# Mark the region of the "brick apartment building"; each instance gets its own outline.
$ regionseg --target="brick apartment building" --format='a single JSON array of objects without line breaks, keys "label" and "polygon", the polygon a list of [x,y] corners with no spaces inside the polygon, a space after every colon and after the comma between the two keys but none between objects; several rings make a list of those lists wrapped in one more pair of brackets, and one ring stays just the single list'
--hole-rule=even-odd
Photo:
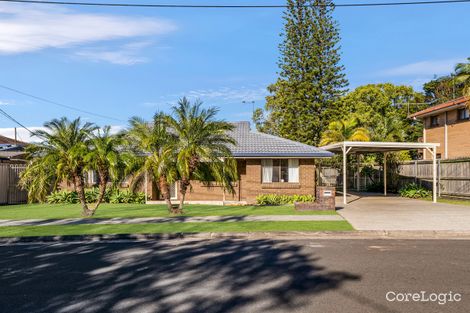
[{"label": "brick apartment building", "polygon": [[[466,157],[470,157],[470,126],[469,111],[467,106],[470,99],[462,97],[447,102],[424,109],[409,116],[410,118],[421,119],[424,127],[423,132],[423,142],[441,143],[437,149],[437,157],[443,159],[452,159]],[[423,151],[423,159],[431,159],[430,154]]]},{"label": "brick apartment building", "polygon": [[[209,184],[193,181],[191,190],[186,196],[187,202],[217,202],[221,203],[228,202],[254,203],[258,195],[263,194],[302,195],[315,194],[315,167],[314,158],[330,158],[333,154],[315,147],[267,134],[251,131],[249,122],[237,122],[234,129],[231,133],[237,144],[231,148],[233,156],[237,161],[239,179],[234,184],[236,191],[234,195],[224,193],[223,188],[215,183]],[[149,195],[152,200],[160,200],[156,184],[149,184]],[[172,198],[176,200],[179,196],[178,191],[178,183],[171,187]]]}]

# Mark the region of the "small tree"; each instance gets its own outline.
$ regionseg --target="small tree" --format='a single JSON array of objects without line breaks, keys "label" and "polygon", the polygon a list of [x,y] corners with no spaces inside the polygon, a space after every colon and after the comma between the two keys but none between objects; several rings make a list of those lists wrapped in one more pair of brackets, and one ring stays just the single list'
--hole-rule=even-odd
[{"label": "small tree", "polygon": [[223,184],[223,188],[233,193],[233,189],[231,182],[236,178],[236,165],[232,158],[229,146],[236,144],[235,140],[229,136],[229,131],[233,130],[233,125],[223,121],[214,119],[218,111],[216,108],[202,109],[202,103],[198,101],[193,105],[185,98],[180,99],[177,106],[173,107],[174,117],[168,117],[169,124],[178,139],[176,144],[177,158],[177,167],[180,179],[180,191],[181,197],[178,211],[182,212],[186,193],[190,185],[191,179],[206,180],[211,179]]},{"label": "small tree", "polygon": [[467,58],[468,62],[466,63],[461,63],[457,64],[455,68],[456,76],[456,80],[463,85],[463,92],[465,96],[470,97],[470,58]]},{"label": "small tree", "polygon": [[111,126],[106,126],[102,129],[98,129],[96,133],[91,134],[90,151],[85,159],[87,165],[87,169],[94,170],[97,172],[99,179],[99,196],[95,207],[90,211],[90,215],[93,215],[103,201],[106,192],[108,181],[111,180],[115,186],[123,176],[123,169],[124,165],[122,157],[121,158],[122,151],[118,150],[123,146],[122,134],[116,135],[111,134]]},{"label": "small tree", "polygon": [[127,133],[127,141],[131,150],[135,151],[134,157],[130,160],[127,160],[128,166],[135,177],[135,186],[146,177],[146,173],[150,174],[154,181],[158,183],[159,189],[163,197],[167,204],[169,212],[173,212],[170,191],[170,184],[175,182],[177,178],[176,161],[177,157],[176,150],[176,139],[175,135],[168,131],[167,117],[163,112],[158,112],[151,123],[137,117],[131,118],[129,122],[131,127]]},{"label": "small tree", "polygon": [[351,117],[350,119],[346,120],[335,121],[330,123],[327,129],[323,134],[320,145],[327,145],[333,143],[345,141],[369,141],[370,139],[368,130],[365,128],[360,126],[359,120],[355,117]]},{"label": "small tree", "polygon": [[[24,186],[30,193],[35,194],[35,199],[44,199],[46,192],[50,188],[55,189],[59,182],[63,182],[72,183],[78,195],[82,208],[82,215],[89,216],[94,212],[88,208],[86,201],[84,187],[84,172],[86,165],[85,156],[89,153],[90,140],[90,136],[97,128],[93,123],[86,123],[82,125],[80,118],[71,121],[64,117],[60,119],[54,119],[44,124],[45,130],[38,130],[33,133],[44,141],[34,146],[28,150],[29,157],[31,161],[22,175],[20,184]],[[55,169],[48,173],[48,169]]]}]

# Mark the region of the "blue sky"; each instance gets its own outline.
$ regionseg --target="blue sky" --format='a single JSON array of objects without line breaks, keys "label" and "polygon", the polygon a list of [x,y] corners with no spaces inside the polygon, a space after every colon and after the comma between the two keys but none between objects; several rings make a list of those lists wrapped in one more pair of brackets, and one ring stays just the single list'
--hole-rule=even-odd
[{"label": "blue sky", "polygon": [[[282,9],[231,10],[95,8],[8,4],[1,3],[0,8],[0,84],[68,105],[116,118],[112,120],[90,116],[28,98],[0,88],[0,107],[29,127],[38,127],[53,117],[67,116],[72,118],[80,115],[85,119],[104,125],[125,126],[128,118],[134,115],[150,118],[157,109],[168,110],[177,99],[185,95],[193,98],[200,98],[206,105],[220,107],[220,117],[230,120],[249,120],[252,106],[241,101],[255,101],[257,107],[263,106],[267,85],[276,80],[279,34],[282,30]],[[454,64],[470,56],[470,20],[468,16],[470,4],[368,8],[337,8],[335,15],[341,30],[342,59],[351,89],[362,84],[385,82],[411,85],[419,89],[422,83],[434,76],[449,73]],[[0,133],[10,135],[14,124],[0,115]],[[257,3],[284,3],[279,1],[257,1]],[[28,140],[26,133],[20,132],[21,139]],[[237,3],[255,3],[255,1],[239,0]],[[355,2],[342,0],[336,3]]]}]

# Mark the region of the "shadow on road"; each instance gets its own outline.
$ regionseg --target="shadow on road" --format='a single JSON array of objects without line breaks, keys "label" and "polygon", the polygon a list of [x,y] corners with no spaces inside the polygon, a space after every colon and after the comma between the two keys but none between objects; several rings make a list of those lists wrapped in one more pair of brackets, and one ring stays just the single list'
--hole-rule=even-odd
[{"label": "shadow on road", "polygon": [[258,312],[286,311],[305,308],[308,313],[307,300],[319,293],[338,288],[347,281],[357,281],[361,277],[347,272],[331,271],[319,265],[313,254],[303,252],[302,247],[291,243],[266,240],[212,240],[192,242],[171,241],[161,242],[145,242],[8,246],[0,247],[0,306],[7,312],[93,312],[102,311],[125,312]]}]

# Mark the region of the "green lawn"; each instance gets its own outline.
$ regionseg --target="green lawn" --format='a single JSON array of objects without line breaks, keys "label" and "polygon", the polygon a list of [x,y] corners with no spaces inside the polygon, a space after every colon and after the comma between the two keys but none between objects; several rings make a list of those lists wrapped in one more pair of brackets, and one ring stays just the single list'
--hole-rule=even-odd
[{"label": "green lawn", "polygon": [[[309,215],[313,214],[336,215],[335,211],[319,211],[301,212],[295,211],[293,205],[277,206],[226,206],[204,205],[185,205],[185,216],[222,216],[233,215],[237,216],[244,215]],[[27,205],[20,205],[0,206],[0,219],[10,219],[14,220],[29,219],[50,219],[81,218],[81,207],[76,204],[71,205],[49,204],[29,204]],[[126,204],[101,204],[93,218],[108,218],[123,217],[127,218],[138,217],[165,217],[169,216],[166,205]]]},{"label": "green lawn", "polygon": [[305,222],[211,222],[189,223],[171,223],[149,224],[130,224],[108,225],[64,225],[42,226],[12,226],[0,227],[0,237],[29,236],[75,235],[90,234],[139,234],[162,233],[179,233],[183,232],[187,233],[208,232],[249,232],[270,231],[274,232],[289,231],[348,231],[353,230],[352,226],[346,221],[323,221]]}]

